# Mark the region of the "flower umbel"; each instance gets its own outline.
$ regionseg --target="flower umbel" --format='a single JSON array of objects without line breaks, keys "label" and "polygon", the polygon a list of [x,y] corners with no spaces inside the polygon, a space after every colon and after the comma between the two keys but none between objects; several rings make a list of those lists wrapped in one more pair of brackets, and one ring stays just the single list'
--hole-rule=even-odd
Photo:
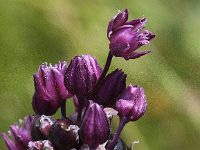
[{"label": "flower umbel", "polygon": [[[40,65],[37,73],[33,75],[34,81],[35,91],[32,98],[33,116],[26,116],[23,123],[15,124],[10,127],[9,133],[10,139],[4,132],[2,135],[8,150],[104,150],[127,150],[128,148],[120,138],[120,134],[126,124],[130,121],[136,121],[142,117],[145,113],[147,108],[146,96],[142,87],[130,85],[126,88],[126,80],[127,76],[120,68],[108,73],[113,57],[121,57],[127,60],[138,58],[150,52],[150,51],[137,52],[138,48],[149,43],[156,36],[148,30],[143,29],[147,21],[146,17],[130,21],[128,21],[128,10],[126,9],[123,11],[119,11],[112,19],[109,23],[107,31],[107,36],[110,42],[109,46],[110,50],[108,54],[105,65],[102,69],[95,57],[88,55],[80,55],[73,58],[68,67],[66,62],[60,62],[52,66],[45,63]],[[73,97],[75,111],[71,114],[67,114],[66,107],[66,100]],[[119,123],[116,132],[111,129],[112,117],[118,115],[119,119]],[[52,115],[56,113],[60,106],[61,112],[61,116],[55,119]]]}]

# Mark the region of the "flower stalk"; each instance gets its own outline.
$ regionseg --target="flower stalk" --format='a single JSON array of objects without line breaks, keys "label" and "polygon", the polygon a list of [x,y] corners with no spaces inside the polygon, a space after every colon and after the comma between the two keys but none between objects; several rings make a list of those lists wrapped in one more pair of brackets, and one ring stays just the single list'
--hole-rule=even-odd
[{"label": "flower stalk", "polygon": [[104,78],[108,71],[112,61],[113,55],[110,51],[109,51],[107,58],[106,63],[105,65],[102,73],[101,76],[100,76],[98,81],[97,84],[97,86],[99,82]]},{"label": "flower stalk", "polygon": [[126,117],[122,117],[122,119],[121,117],[119,123],[116,133],[114,133],[114,135],[112,139],[113,140],[110,140],[106,146],[106,149],[109,150],[113,150],[117,143],[119,137],[124,127],[128,121]]},{"label": "flower stalk", "polygon": [[63,119],[66,118],[66,101],[62,100],[64,101],[60,104],[61,114],[61,115]]}]

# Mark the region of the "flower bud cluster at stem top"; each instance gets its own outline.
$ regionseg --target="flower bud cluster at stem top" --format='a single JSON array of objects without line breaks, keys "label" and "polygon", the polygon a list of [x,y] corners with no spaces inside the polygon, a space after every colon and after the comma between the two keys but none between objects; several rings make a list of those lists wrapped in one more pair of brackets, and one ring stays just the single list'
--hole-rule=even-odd
[{"label": "flower bud cluster at stem top", "polygon": [[[26,116],[23,122],[21,119],[19,124],[11,125],[9,132],[11,139],[4,133],[2,135],[8,149],[11,150],[71,150],[69,149],[86,150],[102,149],[111,150],[122,150],[128,148],[119,137],[124,126],[130,121],[136,121],[145,114],[147,107],[147,103],[143,88],[136,85],[130,85],[126,87],[126,80],[127,76],[121,69],[117,69],[108,73],[111,62],[114,57],[121,57],[126,60],[138,58],[149,53],[150,51],[137,52],[137,49],[144,45],[148,44],[156,36],[148,30],[143,29],[147,21],[146,17],[134,20],[128,21],[128,10],[126,9],[123,11],[119,11],[111,20],[108,25],[107,32],[107,36],[109,40],[109,51],[105,65],[102,69],[96,58],[89,55],[85,55],[75,56],[70,62],[68,66],[64,60],[54,65],[44,63],[39,66],[38,72],[33,75],[35,91],[32,98],[32,107],[35,113],[31,116]],[[69,115],[66,112],[66,101],[73,97],[75,112]],[[111,129],[111,123],[114,115],[118,115],[120,120],[117,130],[113,133]],[[61,113],[61,117],[56,119],[53,116],[60,107]]]}]

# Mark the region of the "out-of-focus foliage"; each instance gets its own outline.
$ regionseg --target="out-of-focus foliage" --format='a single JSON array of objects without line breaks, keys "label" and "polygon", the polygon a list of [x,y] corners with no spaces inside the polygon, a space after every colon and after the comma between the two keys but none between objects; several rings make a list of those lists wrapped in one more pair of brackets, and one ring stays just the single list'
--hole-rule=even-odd
[{"label": "out-of-focus foliage", "polygon": [[[120,9],[128,8],[130,12],[130,18],[135,18],[144,16],[148,18],[147,28],[157,34],[157,38],[153,40],[151,45],[145,47],[145,49],[151,49],[152,53],[139,59],[127,61],[120,58],[114,58],[111,69],[112,71],[117,67],[122,68],[128,75],[128,79],[127,84],[132,83],[137,84],[144,87],[148,100],[148,110],[145,116],[136,122],[130,123],[126,126],[121,136],[129,146],[133,140],[140,140],[140,143],[135,145],[135,150],[196,150],[200,145],[200,78],[200,21],[199,17],[200,11],[200,1],[196,0],[131,0],[84,0],[86,1],[77,0],[0,0],[0,132],[8,130],[9,125],[28,114],[32,114],[31,103],[32,95],[34,90],[33,83],[32,74],[37,71],[38,66],[43,62],[56,63],[60,60],[64,60],[69,61],[75,55],[84,53],[95,55],[103,67],[108,51],[108,41],[106,37],[106,32],[107,24],[111,17]],[[0,149],[6,149],[2,138],[0,138]],[[72,106],[68,106],[68,111],[70,111]]]}]

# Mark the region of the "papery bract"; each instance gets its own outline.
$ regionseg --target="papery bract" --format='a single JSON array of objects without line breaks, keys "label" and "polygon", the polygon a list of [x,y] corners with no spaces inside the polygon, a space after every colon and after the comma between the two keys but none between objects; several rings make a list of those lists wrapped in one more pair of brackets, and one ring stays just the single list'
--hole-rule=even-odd
[{"label": "papery bract", "polygon": [[52,145],[50,141],[48,140],[43,140],[45,141],[39,140],[41,141],[33,141],[35,142],[31,141],[28,143],[29,149],[27,150],[55,150]]}]

